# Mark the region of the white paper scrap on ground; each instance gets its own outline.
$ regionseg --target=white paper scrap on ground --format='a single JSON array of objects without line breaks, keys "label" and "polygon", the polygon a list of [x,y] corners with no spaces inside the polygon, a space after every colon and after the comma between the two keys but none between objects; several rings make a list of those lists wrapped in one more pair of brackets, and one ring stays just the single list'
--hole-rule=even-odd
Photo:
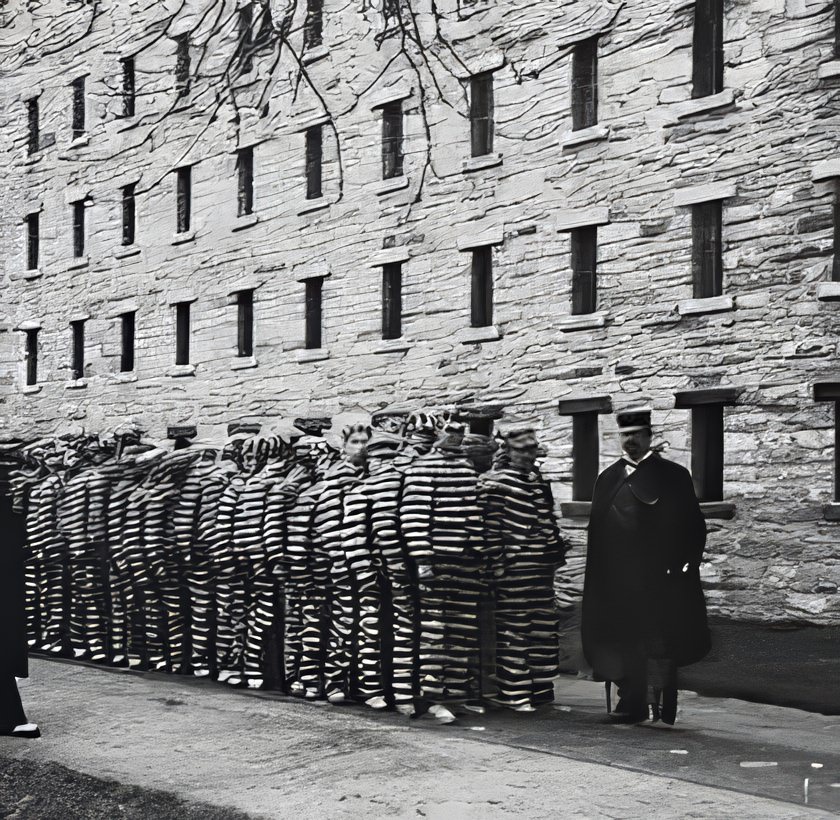
[{"label": "white paper scrap on ground", "polygon": [[678,749],[674,749],[670,750],[670,754],[686,755],[688,754],[688,750]]},{"label": "white paper scrap on ground", "polygon": [[778,765],[778,762],[760,761],[742,761],[739,766],[746,768],[750,768],[773,767]]},{"label": "white paper scrap on ground", "polygon": [[474,731],[484,731],[486,727],[480,726],[473,726],[468,728],[471,730]]},{"label": "white paper scrap on ground", "polygon": [[811,767],[817,769],[823,768],[823,764],[821,763],[811,763]]}]

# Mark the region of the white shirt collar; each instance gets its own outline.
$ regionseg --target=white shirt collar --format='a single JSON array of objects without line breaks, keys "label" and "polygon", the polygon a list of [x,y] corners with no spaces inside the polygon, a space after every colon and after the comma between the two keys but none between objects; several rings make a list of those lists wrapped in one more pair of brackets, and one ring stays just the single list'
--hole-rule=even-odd
[{"label": "white shirt collar", "polygon": [[641,462],[645,460],[653,454],[653,449],[647,451],[647,452],[642,458],[637,461],[633,460],[626,452],[624,452],[622,458],[629,463],[634,466],[638,466]]}]

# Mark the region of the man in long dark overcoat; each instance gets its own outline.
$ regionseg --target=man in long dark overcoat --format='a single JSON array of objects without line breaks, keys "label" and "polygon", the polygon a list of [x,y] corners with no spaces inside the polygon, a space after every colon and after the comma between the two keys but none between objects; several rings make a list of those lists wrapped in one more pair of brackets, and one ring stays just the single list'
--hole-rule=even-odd
[{"label": "man in long dark overcoat", "polygon": [[705,602],[700,582],[699,568],[705,544],[706,530],[689,471],[651,451],[650,409],[637,409],[617,414],[623,457],[605,470],[596,481],[592,501],[582,615],[583,651],[597,678],[618,683],[619,701],[612,719],[627,722],[662,719],[665,723],[674,723],[677,705],[677,668],[700,660],[710,649]]},{"label": "man in long dark overcoat", "polygon": [[21,737],[38,737],[38,727],[28,723],[22,706],[15,677],[27,677],[28,671],[25,608],[23,547],[26,536],[24,515],[14,512],[7,484],[0,478],[0,567],[0,735],[9,735]]}]

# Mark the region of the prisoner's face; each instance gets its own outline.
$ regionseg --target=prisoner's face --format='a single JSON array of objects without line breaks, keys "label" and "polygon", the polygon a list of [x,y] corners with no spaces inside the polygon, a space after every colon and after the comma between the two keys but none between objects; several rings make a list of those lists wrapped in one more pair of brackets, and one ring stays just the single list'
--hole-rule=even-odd
[{"label": "prisoner's face", "polygon": [[509,457],[511,465],[515,468],[523,470],[533,470],[539,453],[538,444],[536,442],[516,449],[511,448]]},{"label": "prisoner's face", "polygon": [[344,445],[344,452],[346,460],[352,464],[358,466],[363,465],[366,459],[367,447],[369,436],[363,432],[354,432],[349,436]]},{"label": "prisoner's face", "polygon": [[650,429],[645,429],[619,433],[622,450],[636,462],[647,453],[650,449],[652,437]]}]

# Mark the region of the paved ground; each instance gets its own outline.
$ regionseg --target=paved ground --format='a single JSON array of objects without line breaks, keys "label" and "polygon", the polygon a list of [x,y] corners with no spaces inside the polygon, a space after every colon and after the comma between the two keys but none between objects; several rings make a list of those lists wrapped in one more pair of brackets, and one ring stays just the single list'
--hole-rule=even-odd
[{"label": "paved ground", "polygon": [[0,738],[0,806],[3,816],[36,820],[87,818],[242,818],[332,818],[422,817],[452,820],[504,817],[539,818],[814,818],[840,815],[840,719],[739,701],[685,696],[678,729],[604,725],[601,686],[572,678],[560,681],[557,704],[538,715],[488,714],[445,727],[354,707],[334,707],[230,691],[216,684],[91,668],[37,659],[23,691],[31,717],[42,724],[45,736],[37,742]]}]

